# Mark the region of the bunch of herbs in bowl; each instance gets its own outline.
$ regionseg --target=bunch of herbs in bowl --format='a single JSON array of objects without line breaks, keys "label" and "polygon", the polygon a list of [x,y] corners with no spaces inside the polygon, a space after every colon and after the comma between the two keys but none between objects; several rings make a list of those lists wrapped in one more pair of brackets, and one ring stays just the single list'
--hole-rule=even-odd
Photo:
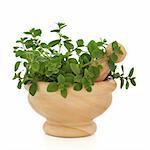
[{"label": "bunch of herbs in bowl", "polygon": [[104,80],[115,79],[120,79],[120,87],[122,88],[124,85],[127,90],[130,82],[134,87],[136,85],[135,78],[133,76],[134,68],[130,69],[128,76],[124,76],[124,68],[122,64],[122,72],[120,73],[116,71],[117,67],[116,63],[118,59],[125,55],[121,49],[122,48],[117,41],[112,42],[111,45],[112,52],[109,55],[107,49],[108,45],[106,39],[101,39],[97,41],[92,40],[86,44],[83,39],[78,39],[75,43],[67,36],[62,33],[63,28],[67,25],[63,23],[57,23],[57,28],[50,31],[57,34],[58,38],[54,40],[47,43],[40,40],[42,34],[42,30],[33,28],[30,30],[24,33],[25,36],[16,41],[17,46],[14,47],[14,51],[17,61],[14,68],[15,74],[13,79],[18,79],[18,83],[17,87],[21,90],[22,85],[30,84],[29,92],[33,96],[35,95],[38,88],[38,84],[37,83],[41,81],[50,83],[47,87],[47,92],[55,92],[59,90],[61,95],[65,98],[67,97],[67,89],[72,86],[74,90],[79,91],[84,87],[88,93],[92,91],[92,87],[97,79],[97,78],[101,76],[101,72],[105,70],[105,66],[101,65],[101,60],[104,60],[108,66],[107,71],[102,79]]}]

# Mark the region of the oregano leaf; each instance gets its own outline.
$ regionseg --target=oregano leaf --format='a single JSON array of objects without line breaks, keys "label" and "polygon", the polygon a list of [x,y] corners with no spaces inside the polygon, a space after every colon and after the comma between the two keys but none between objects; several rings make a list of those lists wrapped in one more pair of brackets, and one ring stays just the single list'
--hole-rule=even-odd
[{"label": "oregano leaf", "polygon": [[74,90],[79,91],[82,89],[82,84],[80,83],[75,83],[74,88]]},{"label": "oregano leaf", "polygon": [[84,46],[84,43],[83,39],[80,39],[76,41],[78,47],[80,47]]},{"label": "oregano leaf", "polygon": [[60,39],[59,39],[57,40],[56,40],[49,42],[48,46],[51,47],[53,47],[59,44],[60,43]]},{"label": "oregano leaf", "polygon": [[19,60],[17,63],[16,61],[15,68],[14,70],[17,71],[19,67],[21,62]]},{"label": "oregano leaf", "polygon": [[57,78],[58,82],[58,83],[63,84],[65,83],[65,78],[61,73],[60,76],[59,74]]},{"label": "oregano leaf", "polygon": [[80,74],[80,69],[78,64],[72,63],[70,65],[71,69],[73,72],[73,73],[77,75]]},{"label": "oregano leaf", "polygon": [[61,90],[61,94],[65,99],[67,96],[67,90],[68,89],[64,88],[62,89]]},{"label": "oregano leaf", "polygon": [[34,96],[37,90],[37,83],[33,82],[30,86],[29,89],[29,93],[33,96]]},{"label": "oregano leaf", "polygon": [[130,81],[126,80],[126,89],[130,88],[129,87],[129,82]]},{"label": "oregano leaf", "polygon": [[58,86],[56,82],[53,82],[49,83],[49,84],[47,88],[47,91],[50,92],[54,92],[58,90]]},{"label": "oregano leaf", "polygon": [[133,78],[131,79],[130,80],[131,84],[134,86],[136,86],[136,83],[134,78]]},{"label": "oregano leaf", "polygon": [[134,68],[131,68],[131,69],[128,76],[131,77],[132,77],[134,70]]}]

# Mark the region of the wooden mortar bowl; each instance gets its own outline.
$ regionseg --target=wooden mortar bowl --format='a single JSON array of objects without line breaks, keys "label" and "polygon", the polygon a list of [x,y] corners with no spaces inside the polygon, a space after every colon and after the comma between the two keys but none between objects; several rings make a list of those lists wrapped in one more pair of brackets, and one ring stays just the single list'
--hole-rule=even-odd
[{"label": "wooden mortar bowl", "polygon": [[[112,99],[112,93],[116,87],[116,82],[113,80],[107,80],[109,81],[95,82],[95,83],[92,87],[92,92],[87,92],[84,88],[80,91],[75,91],[71,86],[68,90],[68,94],[66,99],[61,96],[59,91],[55,92],[50,92],[52,93],[47,92],[47,87],[49,83],[45,82],[38,82],[38,90],[34,97],[29,94],[28,98],[29,102],[34,110],[43,116],[47,119],[43,126],[45,133],[51,135],[61,137],[82,137],[92,135],[96,130],[96,125],[93,121],[93,119],[105,112],[108,107],[110,106]],[[29,89],[29,85],[24,86],[27,90]]]}]

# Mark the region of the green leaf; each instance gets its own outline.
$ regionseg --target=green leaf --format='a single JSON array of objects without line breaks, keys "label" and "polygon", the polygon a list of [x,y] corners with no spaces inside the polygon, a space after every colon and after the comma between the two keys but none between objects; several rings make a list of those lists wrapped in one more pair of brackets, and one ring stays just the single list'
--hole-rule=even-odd
[{"label": "green leaf", "polygon": [[80,74],[80,69],[78,64],[72,63],[70,65],[71,69],[73,72],[74,73],[77,75]]},{"label": "green leaf", "polygon": [[133,78],[131,79],[130,80],[131,84],[134,86],[136,86],[136,83],[134,78]]},{"label": "green leaf", "polygon": [[85,87],[85,88],[87,92],[91,92],[92,90],[91,86],[89,86]]},{"label": "green leaf", "polygon": [[58,83],[63,84],[65,83],[65,77],[61,74],[59,74],[58,78],[57,76]]},{"label": "green leaf", "polygon": [[24,32],[24,34],[31,35],[33,34],[30,32]]},{"label": "green leaf", "polygon": [[100,66],[90,66],[88,70],[89,70],[89,72],[93,73],[96,79],[99,75],[100,73]]},{"label": "green leaf", "polygon": [[124,68],[122,64],[121,67],[123,73],[124,75]]},{"label": "green leaf", "polygon": [[54,92],[58,90],[58,86],[56,82],[53,82],[49,83],[49,84],[47,88],[47,91],[50,92]]},{"label": "green leaf", "polygon": [[79,54],[83,51],[82,50],[78,48],[76,49],[75,50],[77,54],[77,55],[81,55]]},{"label": "green leaf", "polygon": [[33,82],[30,86],[29,89],[29,93],[33,96],[34,96],[37,90],[37,83]]},{"label": "green leaf", "polygon": [[16,56],[16,57],[25,58],[26,58],[26,55],[24,51],[20,50],[19,50],[15,52]]},{"label": "green leaf", "polygon": [[17,71],[19,67],[21,62],[19,60],[17,63],[16,61],[15,68],[14,70]]},{"label": "green leaf", "polygon": [[116,73],[114,74],[113,75],[114,78],[119,78],[120,76],[120,74],[118,73]]},{"label": "green leaf", "polygon": [[84,53],[79,57],[79,61],[81,64],[85,64],[91,61],[91,56],[89,54],[85,53]]},{"label": "green leaf", "polygon": [[122,78],[120,78],[120,83],[121,81],[120,88],[122,88],[124,84],[124,79]]},{"label": "green leaf", "polygon": [[34,72],[38,72],[40,68],[40,65],[38,61],[37,62],[33,62],[31,66],[31,67]]},{"label": "green leaf", "polygon": [[61,90],[61,94],[65,99],[67,96],[67,90],[68,89],[64,88],[62,89]]},{"label": "green leaf", "polygon": [[115,42],[112,42],[112,48],[114,52],[118,54],[123,55],[123,53],[120,49],[119,45],[117,41],[113,41]]},{"label": "green leaf", "polygon": [[20,79],[17,85],[17,88],[20,89],[21,89],[22,85],[22,81]]},{"label": "green leaf", "polygon": [[58,33],[60,32],[60,29],[53,29],[55,30],[51,30],[51,32],[55,32]]},{"label": "green leaf", "polygon": [[60,43],[60,39],[52,41],[48,44],[49,47],[53,47],[59,44]]},{"label": "green leaf", "polygon": [[79,91],[82,89],[82,84],[80,83],[75,83],[74,88],[74,90]]},{"label": "green leaf", "polygon": [[132,77],[134,71],[134,67],[133,69],[132,67],[129,73],[128,77]]},{"label": "green leaf", "polygon": [[127,79],[126,81],[126,89],[130,88],[129,87],[129,83]]},{"label": "green leaf", "polygon": [[32,47],[34,45],[32,40],[27,40],[25,43],[25,45],[27,49]]},{"label": "green leaf", "polygon": [[73,84],[74,80],[74,76],[69,75],[71,76],[67,75],[65,77],[65,81],[71,84]]},{"label": "green leaf", "polygon": [[12,80],[14,80],[18,78],[18,74],[17,76],[16,72]]},{"label": "green leaf", "polygon": [[117,61],[118,57],[115,53],[112,53],[111,58],[111,60],[115,63]]},{"label": "green leaf", "polygon": [[100,41],[101,42],[97,42],[97,46],[103,46],[104,43]]},{"label": "green leaf", "polygon": [[68,59],[69,63],[73,63],[77,64],[79,62],[74,58],[70,58]]},{"label": "green leaf", "polygon": [[110,58],[108,61],[108,63],[109,69],[114,72],[116,68],[115,64],[114,63]]},{"label": "green leaf", "polygon": [[64,45],[69,52],[71,50],[74,49],[74,45],[71,43],[67,41],[64,41]]},{"label": "green leaf", "polygon": [[48,45],[45,43],[41,43],[41,47],[43,48],[47,48]]},{"label": "green leaf", "polygon": [[41,36],[42,32],[41,29],[37,29],[33,31],[33,33],[34,37]]},{"label": "green leaf", "polygon": [[103,51],[98,48],[97,43],[93,40],[89,42],[87,48],[88,46],[88,51],[89,51],[93,58],[101,58],[103,55]]},{"label": "green leaf", "polygon": [[67,40],[69,39],[69,37],[65,35],[62,35],[63,38]]},{"label": "green leaf", "polygon": [[84,43],[83,39],[80,39],[76,41],[78,47],[80,47],[84,46]]},{"label": "green leaf", "polygon": [[93,40],[92,40],[88,43],[87,47],[89,52],[92,53],[92,51],[93,51],[98,48],[97,45],[97,43]]},{"label": "green leaf", "polygon": [[61,29],[67,26],[65,23],[62,23],[58,22],[57,24],[59,27]]}]

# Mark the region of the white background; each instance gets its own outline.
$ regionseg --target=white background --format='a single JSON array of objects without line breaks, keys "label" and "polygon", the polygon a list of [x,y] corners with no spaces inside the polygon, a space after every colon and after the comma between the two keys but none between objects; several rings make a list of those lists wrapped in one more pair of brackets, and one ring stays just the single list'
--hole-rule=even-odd
[{"label": "white background", "polygon": [[[149,0],[73,0],[4,0],[0,0],[0,149],[3,150],[82,150],[149,150],[150,148],[150,94],[150,84],[149,80],[150,70],[150,7]],[[46,120],[33,111],[27,101],[27,93],[23,88],[20,92],[16,87],[16,82],[11,80],[13,75],[13,67],[15,60],[12,47],[14,46],[16,39],[20,37],[22,32],[34,27],[42,28],[44,33],[44,38],[47,37],[51,39],[53,35],[48,32],[50,31],[59,20],[68,24],[68,29],[64,31],[74,39],[82,38],[88,41],[92,39],[98,40],[100,37],[108,39],[109,42],[116,40],[122,43],[126,48],[128,54],[125,61],[123,62],[127,70],[133,66],[135,67],[137,79],[137,87],[128,89],[128,91],[117,88],[113,95],[113,102],[110,108],[100,117],[95,120],[97,124],[98,129],[95,135],[86,138],[72,139],[54,138],[56,137],[46,136],[42,130],[42,124]]]}]

